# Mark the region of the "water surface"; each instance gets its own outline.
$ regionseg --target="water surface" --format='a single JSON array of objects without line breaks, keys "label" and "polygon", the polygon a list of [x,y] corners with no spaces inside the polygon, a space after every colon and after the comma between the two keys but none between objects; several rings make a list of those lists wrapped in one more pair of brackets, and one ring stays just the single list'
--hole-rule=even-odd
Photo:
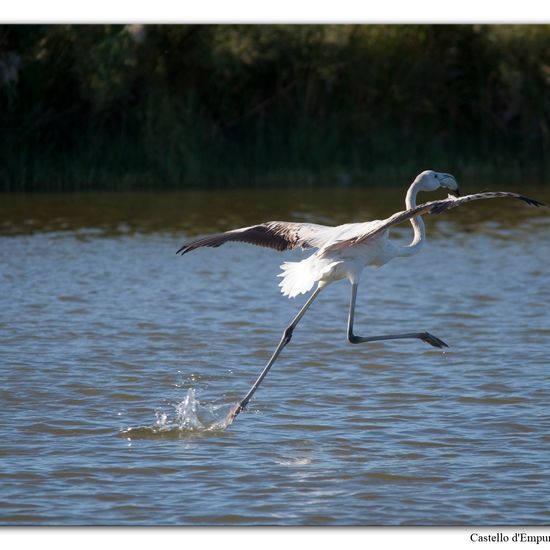
[{"label": "water surface", "polygon": [[[362,335],[428,330],[452,346],[445,353],[413,340],[349,346],[345,338],[349,286],[345,280],[326,289],[311,308],[249,406],[228,430],[217,423],[253,382],[305,297],[289,300],[279,294],[279,263],[302,256],[235,244],[178,257],[174,253],[189,236],[277,219],[336,224],[384,217],[402,208],[402,190],[327,189],[323,190],[101,194],[5,195],[0,199],[0,367],[1,371],[0,516],[1,524],[359,525],[546,524],[550,521],[549,302],[550,218],[546,209],[534,209],[513,201],[482,201],[427,220],[428,246],[415,258],[398,259],[379,270],[365,271],[359,291],[355,330]],[[542,188],[524,188],[520,191],[550,204],[550,193]],[[397,241],[406,243],[411,231],[406,225],[392,232]]]}]

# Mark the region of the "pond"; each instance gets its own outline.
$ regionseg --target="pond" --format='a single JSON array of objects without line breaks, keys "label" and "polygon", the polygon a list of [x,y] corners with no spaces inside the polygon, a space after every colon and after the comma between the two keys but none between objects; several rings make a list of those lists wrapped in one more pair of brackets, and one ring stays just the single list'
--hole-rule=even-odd
[{"label": "pond", "polygon": [[[216,423],[245,394],[276,346],[284,328],[305,301],[304,295],[290,301],[279,293],[279,264],[307,255],[302,251],[283,252],[234,243],[177,257],[176,250],[190,237],[274,219],[334,224],[383,218],[403,208],[404,189],[237,190],[203,192],[3,195],[0,200],[0,351],[2,424],[0,430],[0,520],[1,524],[122,525],[386,525],[547,524],[550,520],[550,275],[550,217],[547,208],[534,209],[512,200],[479,201],[426,220],[428,244],[419,255],[364,272],[357,299],[356,333],[364,335],[427,330],[451,346],[443,352],[414,339],[351,346],[345,338],[350,285],[343,280],[325,289],[311,307],[247,409],[226,429]],[[549,188],[525,186],[520,192],[550,204]],[[406,244],[412,235],[406,223],[391,232],[396,241]],[[445,195],[434,193],[420,198],[431,200]]]}]

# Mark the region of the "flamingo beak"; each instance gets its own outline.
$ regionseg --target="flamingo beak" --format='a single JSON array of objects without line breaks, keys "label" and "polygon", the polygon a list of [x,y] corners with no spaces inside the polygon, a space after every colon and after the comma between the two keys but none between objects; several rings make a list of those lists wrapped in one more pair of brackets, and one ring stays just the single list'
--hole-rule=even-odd
[{"label": "flamingo beak", "polygon": [[443,179],[441,185],[449,190],[449,194],[458,198],[460,195],[458,184],[455,178],[450,174],[445,174]]}]

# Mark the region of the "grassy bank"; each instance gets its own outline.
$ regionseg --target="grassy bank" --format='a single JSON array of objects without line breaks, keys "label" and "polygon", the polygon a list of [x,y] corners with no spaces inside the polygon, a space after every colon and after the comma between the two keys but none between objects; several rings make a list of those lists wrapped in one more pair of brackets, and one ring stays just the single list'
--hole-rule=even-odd
[{"label": "grassy bank", "polygon": [[430,167],[472,177],[489,174],[511,180],[545,181],[550,176],[550,26],[393,25],[387,26],[250,25],[148,26],[0,26],[0,189],[7,190],[175,188],[194,187],[388,183],[415,175],[419,170]]}]

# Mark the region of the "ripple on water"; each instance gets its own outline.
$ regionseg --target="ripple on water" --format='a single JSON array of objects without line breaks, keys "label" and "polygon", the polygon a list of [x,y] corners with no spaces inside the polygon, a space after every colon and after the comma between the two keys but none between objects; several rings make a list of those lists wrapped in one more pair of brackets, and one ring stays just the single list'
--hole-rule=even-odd
[{"label": "ripple on water", "polygon": [[[535,210],[516,205],[484,211],[482,201],[446,217],[427,219],[429,241],[421,255],[365,273],[358,294],[357,331],[362,335],[429,330],[451,345],[446,355],[419,342],[383,342],[351,347],[345,337],[349,285],[344,281],[328,287],[311,307],[247,410],[228,430],[227,413],[234,402],[245,394],[306,297],[290,301],[280,298],[277,276],[281,261],[302,259],[300,250],[282,254],[237,243],[176,257],[186,229],[196,234],[250,225],[264,219],[304,219],[329,222],[380,218],[401,208],[402,191],[351,190],[327,194],[320,189],[313,193],[242,194],[242,218],[231,193],[120,196],[108,195],[20,197],[17,210],[22,218],[38,217],[32,228],[7,232],[0,245],[0,362],[3,366],[0,393],[4,418],[0,440],[0,523],[44,523],[60,525],[206,524],[352,525],[547,524],[550,518],[548,503],[550,436],[547,398],[550,387],[547,350],[550,323],[548,258],[550,251],[548,208]],[[87,237],[50,221],[64,207]],[[132,212],[142,217],[130,233],[117,229]],[[1,219],[13,219],[8,195],[0,200]],[[497,213],[511,232],[484,224]],[[406,241],[411,229],[405,226],[396,238]],[[523,191],[550,203],[537,190]]]}]

